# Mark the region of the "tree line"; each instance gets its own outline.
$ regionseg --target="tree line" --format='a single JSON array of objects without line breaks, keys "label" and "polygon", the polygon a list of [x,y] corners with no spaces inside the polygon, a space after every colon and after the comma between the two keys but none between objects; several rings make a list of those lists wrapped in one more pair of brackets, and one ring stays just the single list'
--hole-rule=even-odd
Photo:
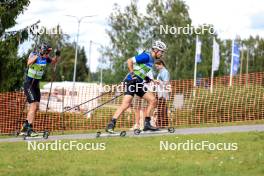
[{"label": "tree line", "polygon": [[[198,64],[197,73],[198,77],[210,77],[211,74],[213,37],[220,46],[220,63],[219,70],[215,72],[215,76],[229,75],[230,71],[232,46],[232,39],[221,40],[217,33],[211,33],[215,30],[213,24],[202,24],[196,28],[192,26],[192,21],[189,15],[188,7],[184,1],[180,0],[152,0],[148,3],[145,14],[139,13],[138,0],[132,0],[130,4],[123,9],[116,3],[113,10],[108,19],[108,25],[111,27],[106,31],[111,41],[109,46],[104,49],[104,57],[109,59],[111,66],[104,78],[107,83],[114,81],[119,82],[128,70],[123,65],[128,58],[138,54],[134,51],[142,51],[146,49],[150,50],[152,41],[158,39],[163,41],[167,44],[168,49],[164,58],[172,79],[192,79],[194,70],[195,46],[196,32],[184,32],[177,34],[173,28],[183,29],[185,27],[191,27],[198,31],[204,29],[201,34],[198,34],[202,44],[202,62]],[[243,40],[238,38],[237,41],[244,48],[241,48],[241,55],[243,50],[243,57],[241,70],[242,74],[246,72],[246,57],[249,61],[248,72],[259,72],[264,70],[264,42],[263,38],[250,36],[249,38]],[[168,33],[167,25],[173,29]],[[111,79],[115,76],[116,80]]]},{"label": "tree line", "polygon": [[[77,81],[95,82],[100,80],[101,69],[102,71],[103,82],[107,84],[121,82],[127,73],[126,59],[145,51],[149,51],[154,40],[159,39],[167,43],[168,49],[164,58],[172,79],[192,79],[193,77],[195,50],[195,45],[196,33],[191,33],[177,34],[174,32],[165,33],[160,31],[162,26],[181,27],[189,26],[194,28],[189,13],[189,8],[183,0],[150,0],[147,6],[145,13],[139,13],[138,0],[131,0],[130,4],[123,9],[117,4],[113,5],[113,10],[107,19],[108,27],[106,31],[110,41],[109,45],[101,49],[102,59],[100,59],[101,64],[107,65],[104,68],[98,68],[95,73],[91,73],[87,61],[87,57],[84,47],[78,46],[78,50]],[[70,37],[62,32],[55,34],[47,34],[45,33],[37,35],[29,31],[27,27],[18,31],[10,32],[5,31],[15,25],[17,16],[23,12],[29,4],[30,0],[16,0],[10,1],[4,0],[0,7],[0,92],[18,90],[22,88],[26,67],[26,61],[30,52],[34,50],[38,44],[44,41],[50,43],[54,49],[59,48],[62,52],[62,58],[56,66],[56,81],[71,81],[73,77],[73,73],[75,49],[75,43],[69,41]],[[230,71],[232,39],[221,40],[217,34],[209,31],[214,28],[213,24],[201,24],[198,28],[206,28],[199,36],[202,43],[202,62],[198,64],[197,71],[198,77],[210,77],[212,61],[212,53],[213,37],[220,46],[220,63],[219,70],[215,72],[215,76],[228,75]],[[244,46],[241,50],[244,56],[242,63],[241,72],[246,73],[247,59],[248,58],[248,72],[258,72],[263,71],[264,65],[264,39],[259,36],[251,36],[246,39],[236,39],[239,44]],[[18,56],[18,47],[25,41],[30,39],[33,40],[33,44],[29,50],[22,56]],[[44,77],[43,81],[48,81],[52,80],[52,71],[50,66]],[[60,25],[53,28],[60,28]]]}]

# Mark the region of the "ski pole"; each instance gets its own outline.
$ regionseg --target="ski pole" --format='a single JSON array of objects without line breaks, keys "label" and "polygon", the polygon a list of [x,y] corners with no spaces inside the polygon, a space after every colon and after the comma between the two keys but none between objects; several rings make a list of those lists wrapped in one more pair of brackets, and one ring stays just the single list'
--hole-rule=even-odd
[{"label": "ski pole", "polygon": [[[44,126],[46,124],[47,116],[48,108],[50,99],[51,93],[53,82],[54,81],[52,78],[51,82],[50,89],[49,91],[47,103],[45,112],[44,121]],[[47,130],[46,128],[45,130]],[[53,72],[54,72],[54,71],[53,70]]]},{"label": "ski pole", "polygon": [[99,98],[107,94],[112,93],[110,92],[106,92],[102,94],[97,96],[82,103],[72,107],[62,112],[66,112],[71,110],[82,105],[94,100]]},{"label": "ski pole", "polygon": [[124,94],[125,93],[123,93],[119,95],[114,97],[111,99],[96,107],[82,114],[84,115],[88,114],[88,113],[97,109],[110,102],[116,99]]},{"label": "ski pole", "polygon": [[[71,110],[82,105],[94,100],[99,98],[107,94],[112,93],[111,91],[103,93],[102,94],[88,100],[79,104],[68,109],[62,112],[66,112]],[[123,80],[120,82],[119,82],[118,86],[119,85],[123,82],[125,81]]]},{"label": "ski pole", "polygon": [[[125,94],[123,93],[121,94],[117,96],[116,96],[108,101],[90,110],[84,113],[83,115],[85,115],[90,112],[97,109],[106,104],[110,102],[123,95]],[[154,80],[150,79],[150,82]]]},{"label": "ski pole", "polygon": [[[44,125],[46,125],[47,119],[47,115],[50,98],[51,96],[52,86],[56,76],[55,77],[56,73],[55,75],[56,67],[56,63],[52,70],[52,76],[50,88],[48,96],[47,104],[46,107],[44,119]],[[45,131],[48,130],[46,127]]]},{"label": "ski pole", "polygon": [[[67,109],[68,110],[66,110],[62,112],[67,112],[75,108],[87,103],[94,100],[99,98],[107,94],[111,93],[111,90],[110,92],[106,92],[102,94],[88,100],[77,105]],[[125,81],[123,80],[117,85],[119,85],[123,82]],[[128,75],[127,73],[126,77]]]}]

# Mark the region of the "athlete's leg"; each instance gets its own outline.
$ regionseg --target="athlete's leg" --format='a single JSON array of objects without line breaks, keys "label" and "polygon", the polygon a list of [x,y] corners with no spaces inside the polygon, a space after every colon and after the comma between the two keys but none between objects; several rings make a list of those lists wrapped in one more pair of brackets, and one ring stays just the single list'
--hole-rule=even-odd
[{"label": "athlete's leg", "polygon": [[129,95],[125,95],[122,102],[121,107],[120,105],[115,113],[114,112],[113,118],[117,119],[124,111],[128,109],[133,99],[133,96]]},{"label": "athlete's leg", "polygon": [[146,110],[146,114],[144,127],[144,131],[149,130],[157,130],[157,128],[151,125],[150,120],[151,122],[151,118],[150,116],[155,107],[156,107],[157,101],[154,95],[152,94],[154,93],[148,92],[147,93],[146,92],[142,98],[148,101],[148,106]]},{"label": "athlete's leg", "polygon": [[135,110],[135,124],[133,128],[135,129],[139,129],[140,127],[140,111],[141,111],[139,107],[136,107]]},{"label": "athlete's leg", "polygon": [[121,114],[126,110],[128,109],[132,101],[133,97],[134,96],[129,95],[125,95],[122,102],[121,106],[119,106],[111,120],[111,121],[107,126],[106,131],[110,133],[111,133],[115,132],[113,131],[115,127],[116,121]]},{"label": "athlete's leg", "polygon": [[20,134],[24,134],[23,133],[31,136],[37,136],[37,134],[33,129],[33,122],[35,118],[37,110],[38,110],[39,106],[40,99],[41,97],[40,90],[38,85],[32,86],[32,82],[31,84],[26,84],[24,88],[27,99],[29,103],[29,109],[27,115],[27,119],[24,123],[21,132],[23,132]]},{"label": "athlete's leg", "polygon": [[142,114],[143,109],[142,110],[142,105],[143,101],[142,98],[141,98],[137,96],[136,98],[135,96],[133,107],[134,105],[135,115],[135,124],[133,128],[134,129],[139,129],[144,125],[141,123],[142,115],[144,116],[142,117],[146,117],[144,115],[146,114]]},{"label": "athlete's leg", "polygon": [[35,118],[37,110],[38,110],[39,106],[39,102],[32,102],[34,103],[30,103],[29,110],[27,116],[27,120],[29,124],[32,124]]},{"label": "athlete's leg", "polygon": [[32,125],[35,118],[36,114],[37,111],[39,106],[39,102],[31,102],[29,106],[29,110],[27,115],[27,119],[24,123],[22,127],[20,135],[28,135],[28,134],[32,136],[37,136],[37,132],[36,134],[33,130],[33,125]]},{"label": "athlete's leg", "polygon": [[152,112],[156,106],[157,102],[157,101],[154,95],[152,94],[154,93],[148,92],[147,93],[146,92],[142,98],[145,99],[148,103],[148,105],[146,111],[146,116],[149,117],[150,117]]},{"label": "athlete's leg", "polygon": [[21,131],[21,135],[29,134],[28,133],[29,131],[33,131],[32,128],[32,124],[36,115],[36,112],[38,109],[40,98],[40,92],[39,87],[35,85],[33,86],[32,82],[25,82],[24,87],[24,92],[27,98],[27,100],[29,104],[29,109],[27,115],[26,121],[23,124]]},{"label": "athlete's leg", "polygon": [[38,135],[33,129],[33,124],[36,114],[37,111],[39,107],[39,102],[34,102],[30,104],[29,110],[27,116],[27,120],[29,124],[28,131],[28,135],[33,136],[31,137],[38,136]]}]

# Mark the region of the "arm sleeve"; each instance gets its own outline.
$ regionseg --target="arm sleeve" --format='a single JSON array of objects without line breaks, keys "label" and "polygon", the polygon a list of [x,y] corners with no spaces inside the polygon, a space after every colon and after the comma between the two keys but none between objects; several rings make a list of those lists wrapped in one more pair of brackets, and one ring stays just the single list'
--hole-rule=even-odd
[{"label": "arm sleeve", "polygon": [[150,62],[149,61],[149,55],[146,53],[144,52],[138,55],[133,58],[133,62],[135,62],[139,64],[144,63]]},{"label": "arm sleeve", "polygon": [[52,61],[50,57],[47,57],[46,59],[47,63],[51,63],[51,61]]},{"label": "arm sleeve", "polygon": [[136,58],[134,57],[132,57],[133,64],[137,63],[136,62]]},{"label": "arm sleeve", "polygon": [[30,53],[28,58],[31,58],[35,55],[37,54],[34,52],[32,52]]}]

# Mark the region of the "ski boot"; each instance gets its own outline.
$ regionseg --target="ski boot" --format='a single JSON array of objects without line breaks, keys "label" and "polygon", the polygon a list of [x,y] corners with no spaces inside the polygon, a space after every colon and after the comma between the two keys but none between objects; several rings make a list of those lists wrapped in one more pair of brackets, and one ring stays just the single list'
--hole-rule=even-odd
[{"label": "ski boot", "polygon": [[27,132],[27,136],[32,137],[37,137],[38,135],[38,133],[33,130],[33,128],[32,124],[29,124],[29,127]]},{"label": "ski boot", "polygon": [[152,127],[150,120],[151,122],[151,118],[150,117],[146,117],[145,120],[144,124],[144,128],[143,131],[146,131],[150,130],[151,131],[155,131],[159,130],[159,129],[153,126]]},{"label": "ski boot", "polygon": [[115,133],[114,132],[115,125],[116,123],[116,119],[113,118],[109,124],[107,125],[106,132],[110,133],[111,134]]},{"label": "ski boot", "polygon": [[22,136],[23,136],[27,135],[28,129],[30,125],[27,120],[23,123],[23,124],[20,131],[19,135]]}]

